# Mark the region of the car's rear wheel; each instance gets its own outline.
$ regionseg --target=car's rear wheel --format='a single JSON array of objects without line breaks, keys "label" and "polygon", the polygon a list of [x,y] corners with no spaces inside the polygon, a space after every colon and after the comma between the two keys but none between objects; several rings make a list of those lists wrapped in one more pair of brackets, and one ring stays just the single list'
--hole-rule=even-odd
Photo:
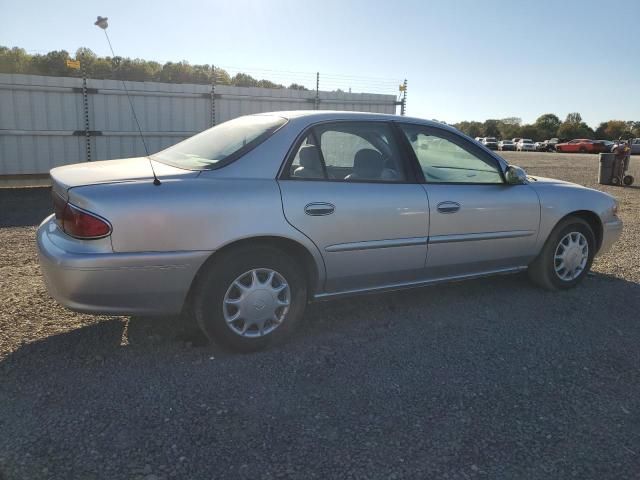
[{"label": "car's rear wheel", "polygon": [[538,285],[549,290],[566,289],[574,287],[586,276],[591,267],[595,252],[595,236],[592,229],[588,223],[579,217],[570,216],[561,221],[550,234],[541,252],[529,267],[528,272],[532,281]]},{"label": "car's rear wheel", "polygon": [[582,153],[587,153],[587,149],[584,147],[580,147],[579,152]]},{"label": "car's rear wheel", "polygon": [[634,177],[631,175],[625,175],[623,178],[623,183],[625,186],[629,186],[633,184],[634,182]]},{"label": "car's rear wheel", "polygon": [[306,305],[307,291],[305,276],[292,258],[276,248],[268,247],[244,247],[230,252],[212,261],[197,281],[193,309],[199,326],[210,340],[237,351],[248,352],[258,350],[280,340],[293,330],[302,317]]}]

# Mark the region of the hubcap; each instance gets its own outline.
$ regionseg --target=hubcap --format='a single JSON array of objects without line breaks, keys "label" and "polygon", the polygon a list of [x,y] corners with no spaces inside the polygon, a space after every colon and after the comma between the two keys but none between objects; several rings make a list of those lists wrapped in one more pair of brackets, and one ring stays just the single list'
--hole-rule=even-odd
[{"label": "hubcap", "polygon": [[571,232],[563,237],[556,248],[554,259],[554,265],[556,274],[562,281],[571,281],[578,277],[584,270],[588,260],[589,248],[587,239],[581,232]]},{"label": "hubcap", "polygon": [[227,290],[223,302],[223,312],[226,323],[233,332],[244,337],[259,337],[264,336],[272,332],[281,325],[285,318],[290,306],[290,288],[284,277],[279,273],[273,270],[264,268],[247,271],[235,279]]}]

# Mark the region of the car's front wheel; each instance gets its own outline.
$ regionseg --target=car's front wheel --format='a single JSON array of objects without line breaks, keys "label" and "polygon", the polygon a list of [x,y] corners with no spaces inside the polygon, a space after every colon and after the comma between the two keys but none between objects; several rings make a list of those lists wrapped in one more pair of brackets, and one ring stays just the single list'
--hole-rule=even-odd
[{"label": "car's front wheel", "polygon": [[269,247],[242,247],[214,259],[206,266],[195,287],[193,310],[199,326],[210,340],[237,351],[247,352],[259,350],[287,335],[299,322],[306,306],[307,290],[305,275],[290,256],[275,248]]},{"label": "car's front wheel", "polygon": [[550,290],[565,289],[571,288],[578,284],[587,274],[591,267],[596,247],[595,236],[592,229],[588,223],[579,217],[570,216],[561,221],[550,234],[541,252],[528,268],[529,276],[533,282],[542,287]]}]

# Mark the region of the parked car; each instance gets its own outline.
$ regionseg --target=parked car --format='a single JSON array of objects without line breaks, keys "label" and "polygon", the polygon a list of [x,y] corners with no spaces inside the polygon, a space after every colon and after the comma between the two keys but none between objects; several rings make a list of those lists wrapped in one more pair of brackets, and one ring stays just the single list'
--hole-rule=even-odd
[{"label": "parked car", "polygon": [[575,139],[568,142],[556,144],[556,152],[569,153],[577,152],[580,153],[599,153],[602,147],[600,144],[596,144],[593,140],[587,139]]},{"label": "parked car", "polygon": [[517,145],[522,138],[518,137],[514,138],[513,137],[512,142],[515,144],[513,145]]},{"label": "parked car", "polygon": [[599,153],[609,153],[613,150],[611,149],[616,145],[613,141],[605,140],[596,140],[592,143],[594,143],[594,152]]},{"label": "parked car", "polygon": [[536,148],[534,143],[533,140],[529,139],[524,139],[524,138],[519,140],[519,141],[516,145],[516,150],[519,151],[536,151]]},{"label": "parked car", "polygon": [[630,145],[631,153],[632,155],[636,155],[640,154],[640,138],[634,138],[636,139],[632,139],[629,141]]},{"label": "parked car", "polygon": [[554,137],[543,142],[546,148],[546,151],[550,152],[555,151],[555,147],[560,141],[559,139]]},{"label": "parked car", "polygon": [[483,145],[488,148],[492,150],[497,150],[498,148],[498,142],[496,138],[494,137],[485,137],[482,141]]},{"label": "parked car", "polygon": [[510,140],[501,140],[498,144],[498,150],[503,151],[514,151],[515,149],[515,144]]},{"label": "parked car", "polygon": [[542,151],[546,151],[547,149],[546,143],[542,141],[537,141],[539,142],[534,142],[535,150],[539,152]]},{"label": "parked car", "polygon": [[615,198],[605,193],[558,180],[527,176],[525,172],[453,128],[441,123],[392,115],[312,111],[249,115],[225,122],[149,157],[93,162],[51,169],[54,214],[45,219],[37,231],[38,256],[48,290],[61,304],[81,312],[116,315],[152,315],[191,312],[208,338],[241,351],[256,350],[285,336],[300,322],[307,302],[369,292],[377,292],[527,270],[533,282],[548,289],[571,289],[587,275],[595,255],[608,251],[622,232]]},{"label": "parked car", "polygon": [[640,137],[635,139],[623,140],[616,140],[611,147],[611,151],[613,152],[617,150],[618,145],[623,144],[629,146],[631,155],[640,154]]}]

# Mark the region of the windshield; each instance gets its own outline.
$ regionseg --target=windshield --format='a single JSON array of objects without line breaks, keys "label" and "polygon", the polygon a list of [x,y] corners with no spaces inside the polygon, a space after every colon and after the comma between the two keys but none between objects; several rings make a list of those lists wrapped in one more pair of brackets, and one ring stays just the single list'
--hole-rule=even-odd
[{"label": "windshield", "polygon": [[494,137],[489,137],[485,139],[487,140],[485,141],[490,142],[496,142],[496,138]]},{"label": "windshield", "polygon": [[528,143],[526,144],[532,143],[534,142],[530,139],[524,139],[523,138],[522,143]]},{"label": "windshield", "polygon": [[267,138],[280,127],[286,123],[285,118],[269,115],[252,115],[234,119],[202,132],[156,154],[152,155],[152,159],[181,168],[192,169],[208,169],[223,165],[252,149]]}]

